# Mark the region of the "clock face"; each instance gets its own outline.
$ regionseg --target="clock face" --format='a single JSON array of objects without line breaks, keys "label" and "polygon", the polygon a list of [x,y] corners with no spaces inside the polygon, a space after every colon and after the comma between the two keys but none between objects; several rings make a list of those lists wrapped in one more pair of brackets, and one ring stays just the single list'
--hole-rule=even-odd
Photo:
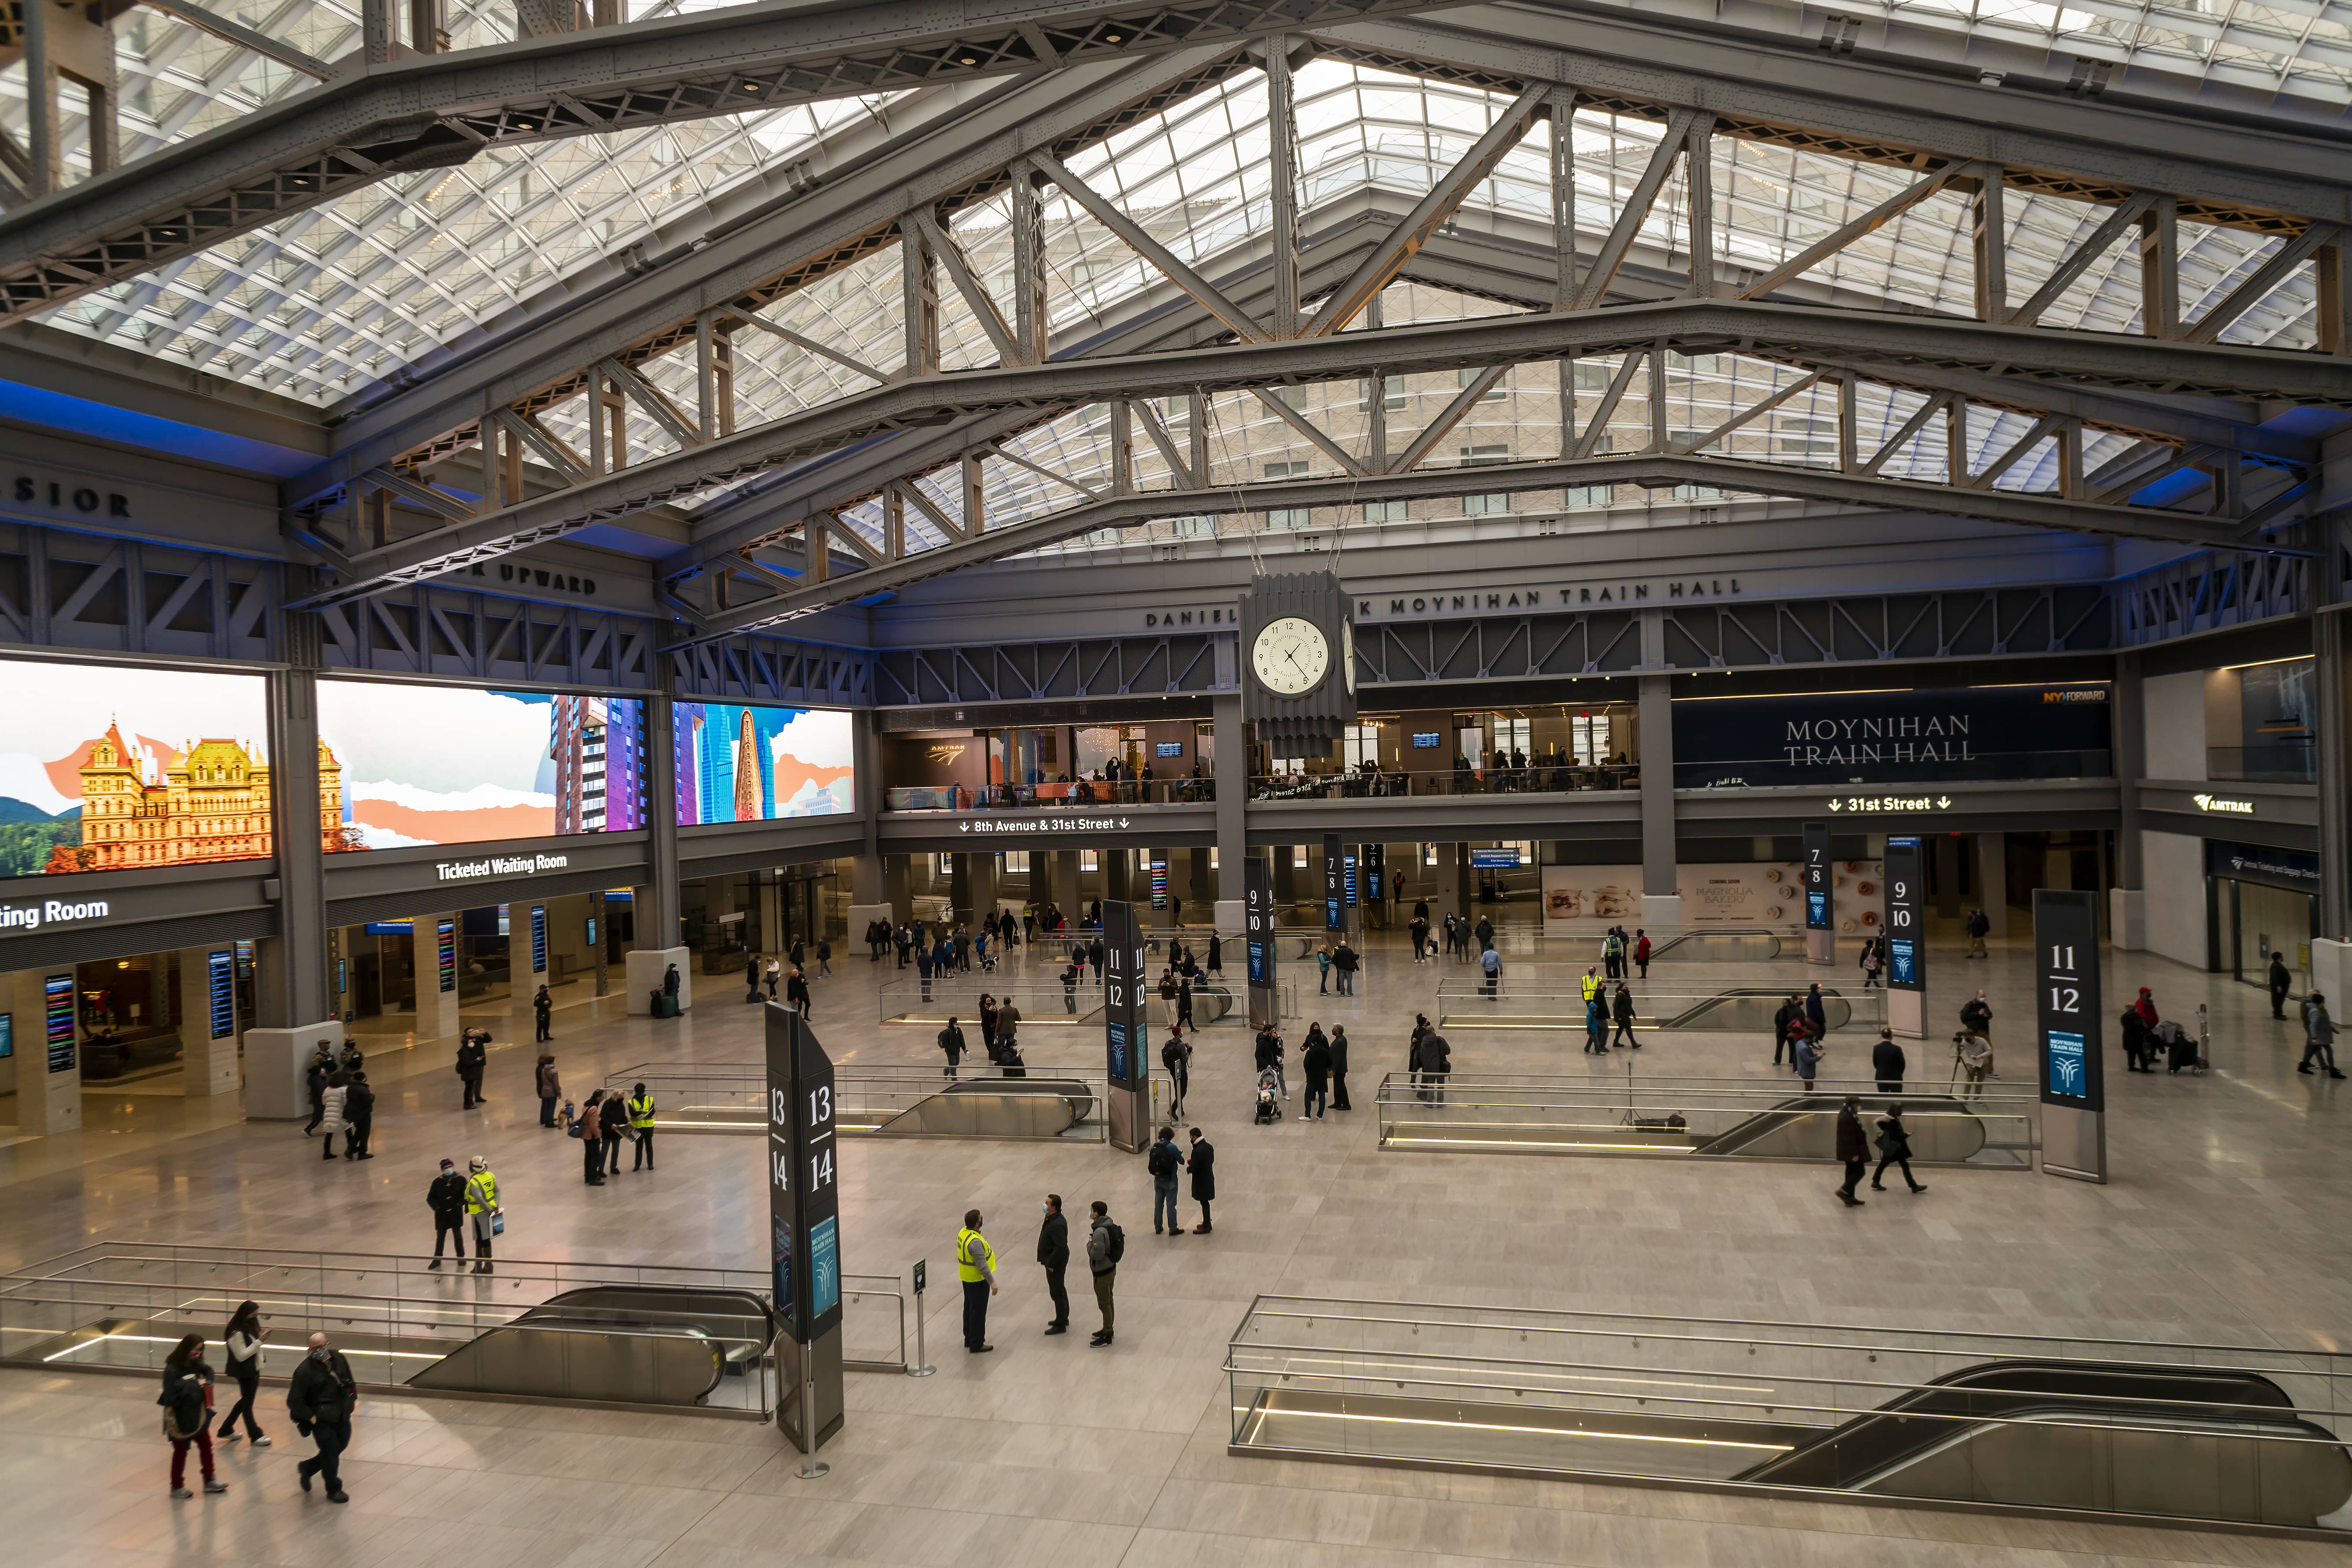
[{"label": "clock face", "polygon": [[1262,686],[1278,695],[1296,697],[1312,690],[1323,681],[1330,668],[1330,646],[1319,626],[1297,616],[1284,616],[1265,625],[1254,642],[1252,656],[1253,668]]}]

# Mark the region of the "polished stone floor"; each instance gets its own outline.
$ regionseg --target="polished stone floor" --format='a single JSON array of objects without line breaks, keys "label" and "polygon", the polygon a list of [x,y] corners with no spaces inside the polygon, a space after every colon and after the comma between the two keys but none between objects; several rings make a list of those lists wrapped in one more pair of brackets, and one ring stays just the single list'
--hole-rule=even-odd
[{"label": "polished stone floor", "polygon": [[[1311,968],[1291,964],[1304,1010],[1355,1039],[1356,1113],[1250,1126],[1247,1030],[1230,1023],[1202,1035],[1189,1114],[1220,1146],[1215,1236],[1153,1238],[1140,1162],[1090,1145],[852,1142],[843,1150],[844,1268],[898,1274],[920,1257],[941,1280],[961,1212],[980,1206],[1008,1268],[987,1358],[961,1352],[951,1290],[929,1297],[931,1379],[852,1373],[829,1478],[804,1483],[772,1429],[721,1420],[444,1400],[369,1400],[344,1471],[354,1502],[340,1510],[297,1491],[280,1393],[266,1390],[280,1445],[226,1458],[227,1497],[171,1502],[150,1384],[105,1376],[0,1371],[0,1472],[13,1568],[168,1563],[341,1564],[1072,1564],[1422,1568],[1454,1563],[2340,1563],[2340,1547],[2218,1534],[1229,1457],[1223,1342],[1259,1291],[1812,1321],[2352,1348],[2352,1191],[2343,1180],[2352,1085],[2294,1073],[2300,1038],[2255,990],[2141,954],[2108,955],[2109,1012],[2145,984],[2169,1015],[2211,1000],[2217,1070],[2205,1078],[2126,1075],[2110,1047],[2110,1186],[1975,1170],[1937,1172],[1924,1198],[1893,1192],[1845,1211],[1826,1167],[1379,1152],[1367,1103],[1381,1071],[1400,1070],[1412,1015],[1467,969],[1423,964],[1375,938],[1357,997],[1318,996]],[[488,1106],[463,1112],[450,1064],[427,1049],[372,1058],[381,1089],[373,1163],[323,1164],[294,1125],[243,1122],[194,1102],[121,1096],[96,1131],[0,1149],[0,1263],[14,1268],[100,1238],[415,1251],[430,1245],[424,1188],[438,1158],[487,1153],[502,1178],[511,1256],[758,1266],[765,1201],[752,1140],[669,1135],[658,1172],[583,1187],[573,1144],[537,1127],[527,1039],[493,1050]],[[1038,1337],[1048,1310],[1031,1253],[1041,1194],[1107,1200],[1130,1230],[1116,1347]],[[560,1022],[553,1048],[572,1094],[639,1060],[754,1061],[758,1014],[715,979],[687,1019]],[[930,1027],[876,1025],[878,971],[853,953],[816,985],[816,1029],[842,1061],[936,1064]],[[2024,1088],[2028,972],[2021,941],[1979,963],[1932,953],[1929,1058],[1974,986],[1989,990],[2010,1083]],[[1451,1028],[1459,1070],[1586,1072],[1576,1036]],[[1641,1065],[1654,1074],[1767,1075],[1764,1041],[1655,1037]],[[1514,954],[1514,982],[1577,974],[1589,956],[1547,942]],[[1099,1060],[1090,1031],[1035,1031],[1032,1066]]]}]

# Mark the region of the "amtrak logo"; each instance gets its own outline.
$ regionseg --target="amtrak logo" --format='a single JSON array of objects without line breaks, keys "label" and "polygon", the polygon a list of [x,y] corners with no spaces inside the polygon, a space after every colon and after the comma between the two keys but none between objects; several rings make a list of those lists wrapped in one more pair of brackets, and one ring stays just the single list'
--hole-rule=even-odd
[{"label": "amtrak logo", "polygon": [[2211,813],[2252,816],[2256,814],[2252,800],[2219,796],[2207,794],[2196,794],[2191,798],[2200,810]]}]

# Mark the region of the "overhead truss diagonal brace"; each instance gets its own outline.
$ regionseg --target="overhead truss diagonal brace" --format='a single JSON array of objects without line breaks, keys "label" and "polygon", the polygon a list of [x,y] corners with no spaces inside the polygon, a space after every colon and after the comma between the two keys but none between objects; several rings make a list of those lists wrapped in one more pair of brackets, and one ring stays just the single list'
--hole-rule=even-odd
[{"label": "overhead truss diagonal brace", "polygon": [[1269,342],[1273,335],[1195,269],[1174,254],[1117,207],[1103,198],[1048,153],[1033,153],[1029,161],[1073,202],[1154,267],[1244,342]]}]

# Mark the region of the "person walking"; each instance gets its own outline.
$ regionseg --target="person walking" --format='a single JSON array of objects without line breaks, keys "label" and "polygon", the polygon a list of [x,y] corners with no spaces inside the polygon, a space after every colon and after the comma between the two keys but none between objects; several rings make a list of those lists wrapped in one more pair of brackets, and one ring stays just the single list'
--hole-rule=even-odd
[{"label": "person walking", "polygon": [[1845,1168],[1844,1183],[1835,1191],[1846,1207],[1860,1206],[1864,1203],[1854,1193],[1867,1163],[1868,1139],[1858,1115],[1858,1099],[1848,1095],[1843,1100],[1835,1121],[1835,1153]]},{"label": "person walking", "polygon": [[1220,935],[1213,931],[1210,936],[1204,965],[1205,973],[1222,978],[1222,940]]},{"label": "person walking", "polygon": [[1196,1125],[1189,1129],[1189,1150],[1185,1164],[1191,1179],[1191,1195],[1201,1206],[1202,1222],[1193,1228],[1193,1235],[1213,1234],[1212,1206],[1216,1194],[1214,1173],[1214,1148]]},{"label": "person walking", "polygon": [[1967,919],[1965,928],[1969,943],[1966,957],[1971,959],[1983,958],[1989,960],[1985,939],[1990,934],[1990,923],[1985,911],[1980,908],[1972,910]]},{"label": "person walking", "polygon": [[203,1489],[206,1494],[225,1493],[229,1488],[215,1479],[214,1448],[210,1434],[213,1369],[201,1358],[205,1341],[201,1334],[186,1334],[164,1360],[158,1404],[164,1408],[163,1431],[172,1447],[171,1497],[184,1500],[196,1495],[184,1485],[187,1453],[192,1445],[198,1449]]},{"label": "person walking", "polygon": [[[1964,1028],[1985,1041],[1988,1047],[1986,1069],[1988,1077],[1996,1078],[2000,1076],[1991,1066],[1990,1030],[1992,1015],[1984,990],[1979,989],[1974,997],[1963,1005],[1959,1016]],[[2152,1024],[2152,1016],[2147,1020]]]},{"label": "person walking", "polygon": [[462,1037],[456,1058],[456,1070],[461,1080],[464,1095],[462,1109],[474,1109],[484,1100],[481,1087],[485,1074],[487,1037],[483,1031],[467,1029]]},{"label": "person walking", "polygon": [[1873,1071],[1878,1091],[1885,1093],[1901,1093],[1907,1065],[1906,1053],[1893,1037],[1890,1028],[1882,1026],[1878,1039],[1872,1048]]},{"label": "person walking", "polygon": [[1275,1073],[1281,1098],[1287,1099],[1286,1076],[1284,1049],[1279,1035],[1274,1026],[1269,1023],[1255,1037],[1254,1051],[1254,1067],[1261,1074],[1269,1069]]},{"label": "person walking", "polygon": [[2274,1019],[2284,1019],[2284,1006],[2290,994],[2293,981],[2291,973],[2284,964],[2282,953],[2273,952],[2267,975],[2267,984]]},{"label": "person walking", "polygon": [[937,1037],[937,1042],[946,1058],[945,1078],[951,1081],[960,1078],[959,1066],[966,1051],[966,1039],[956,1016],[951,1016]]},{"label": "person walking", "polygon": [[477,1257],[473,1273],[483,1276],[493,1273],[492,1239],[504,1227],[497,1179],[484,1156],[471,1157],[465,1188],[467,1215],[473,1229]]},{"label": "person walking", "polygon": [[1165,1022],[1171,1029],[1181,1027],[1178,1007],[1178,984],[1171,969],[1164,969],[1157,988],[1162,1005]]},{"label": "person walking", "polygon": [[816,952],[819,978],[831,977],[830,962],[832,952],[829,936],[820,936],[817,944]]},{"label": "person walking", "polygon": [[336,1071],[331,1050],[322,1040],[318,1045],[311,1059],[305,1068],[305,1083],[312,1114],[303,1129],[306,1136],[316,1133],[324,1118],[324,1096],[329,1079]]},{"label": "person walking", "polygon": [[1825,1037],[1828,1031],[1824,1001],[1818,982],[1809,984],[1803,1005],[1804,1016],[1816,1037]]},{"label": "person walking", "polygon": [[795,966],[785,984],[785,998],[787,1005],[795,1008],[805,1021],[812,1020],[812,996],[809,984],[803,970]]},{"label": "person walking", "polygon": [[1301,1115],[1318,1120],[1324,1119],[1328,1104],[1328,1079],[1330,1066],[1330,1053],[1327,1041],[1318,1027],[1311,1027],[1302,1048],[1301,1060],[1305,1079],[1305,1094]]},{"label": "person walking", "polygon": [[1352,1110],[1347,1089],[1349,1045],[1343,1026],[1335,1024],[1328,1046],[1331,1062],[1331,1081],[1332,1087],[1331,1110],[1345,1111]]},{"label": "person walking", "polygon": [[344,1109],[347,1133],[344,1155],[345,1160],[366,1160],[373,1157],[370,1149],[374,1096],[363,1070],[355,1070],[350,1076]]},{"label": "person walking", "polygon": [[1793,1026],[1802,1017],[1802,1009],[1795,996],[1790,994],[1774,1015],[1774,1055],[1771,1064],[1777,1067],[1782,1064],[1784,1050],[1793,1051],[1797,1032]]},{"label": "person walking", "polygon": [[605,1091],[601,1088],[592,1091],[583,1103],[575,1125],[583,1148],[585,1185],[604,1185],[603,1146],[601,1122],[604,1112],[604,1099]]},{"label": "person walking", "polygon": [[1433,1104],[1444,1104],[1444,1087],[1451,1071],[1450,1043],[1433,1026],[1422,1035],[1419,1044],[1420,1068],[1423,1099]]},{"label": "person walking", "polygon": [[1639,978],[1646,979],[1647,965],[1651,960],[1652,943],[1643,928],[1637,928],[1632,955]]},{"label": "person walking", "polygon": [[532,1003],[535,1023],[535,1042],[544,1043],[551,1040],[551,1018],[552,1005],[551,997],[548,985],[542,984],[538,988]]},{"label": "person walking", "polygon": [[1124,1250],[1123,1232],[1109,1217],[1107,1203],[1097,1201],[1091,1205],[1091,1224],[1087,1248],[1096,1298],[1102,1317],[1102,1327],[1090,1341],[1091,1346],[1103,1347],[1113,1343],[1115,1326],[1115,1287],[1117,1268]]},{"label": "person walking", "polygon": [[1169,1073],[1171,1085],[1171,1115],[1181,1115],[1184,1098],[1189,1089],[1189,1066],[1194,1050],[1180,1029],[1174,1029],[1160,1048],[1163,1066]]},{"label": "person walking", "polygon": [[559,1076],[551,1054],[541,1054],[537,1060],[535,1087],[541,1102],[540,1125],[551,1129],[556,1126],[556,1108],[561,1101],[562,1093]]},{"label": "person walking", "polygon": [[1178,976],[1177,1015],[1176,1023],[1179,1028],[1198,1031],[1194,1016],[1194,996],[1193,981],[1188,952],[1187,959],[1187,972]]},{"label": "person walking", "polygon": [[1882,1155],[1871,1179],[1872,1191],[1884,1191],[1883,1177],[1890,1163],[1899,1167],[1910,1192],[1916,1195],[1927,1191],[1927,1187],[1914,1177],[1909,1163],[1912,1152],[1906,1125],[1902,1120],[1903,1107],[1898,1103],[1891,1106],[1879,1122],[1875,1142]]},{"label": "person walking", "polygon": [[465,1229],[467,1208],[467,1179],[457,1174],[452,1159],[440,1160],[438,1173],[428,1185],[427,1203],[435,1223],[434,1254],[427,1269],[437,1270],[442,1267],[445,1245],[454,1240],[456,1258],[461,1263],[466,1260]]},{"label": "person walking", "polygon": [[919,946],[916,950],[915,960],[918,973],[921,1002],[928,1004],[932,998],[932,983],[934,965],[930,949]]},{"label": "person walking", "polygon": [[1957,1043],[1958,1061],[1965,1079],[1964,1098],[1982,1098],[1984,1081],[1991,1057],[1990,1047],[1982,1037],[1962,1032]]},{"label": "person walking", "polygon": [[255,1404],[259,1389],[261,1354],[269,1331],[262,1323],[257,1301],[246,1300],[236,1310],[223,1331],[226,1368],[238,1387],[238,1398],[220,1422],[218,1442],[225,1446],[239,1441],[238,1422],[242,1416],[246,1435],[257,1448],[273,1446],[256,1420]]},{"label": "person walking", "polygon": [[757,953],[748,953],[744,969],[744,981],[746,987],[745,1005],[758,1004],[761,999],[761,956]]},{"label": "person walking", "polygon": [[983,992],[978,1002],[979,1023],[984,1054],[992,1064],[1000,1058],[997,1045],[998,1023],[998,1005],[992,994]]},{"label": "person walking", "polygon": [[1878,938],[1873,937],[1865,940],[1859,961],[1862,975],[1862,988],[1868,989],[1878,986],[1883,963],[1883,959]]},{"label": "person walking", "polygon": [[1070,1308],[1064,1278],[1070,1256],[1066,1219],[1063,1212],[1063,1201],[1059,1194],[1046,1194],[1036,1254],[1038,1263],[1044,1269],[1055,1314],[1044,1331],[1048,1337],[1067,1332]]},{"label": "person walking", "polygon": [[1147,1154],[1147,1169],[1153,1180],[1153,1234],[1166,1234],[1172,1239],[1184,1234],[1178,1213],[1178,1185],[1184,1161],[1175,1143],[1174,1127],[1163,1125]]},{"label": "person walking", "polygon": [[320,1102],[321,1120],[320,1123],[323,1159],[331,1160],[335,1157],[333,1141],[336,1135],[346,1131],[345,1109],[349,1093],[349,1080],[341,1071],[328,1075]]},{"label": "person walking", "polygon": [[1596,991],[1585,999],[1585,1053],[1606,1056],[1608,1050],[1609,1010],[1606,996]]},{"label": "person walking", "polygon": [[1635,1016],[1634,1003],[1628,987],[1622,980],[1616,987],[1612,999],[1612,1016],[1614,1031],[1609,1043],[1612,1049],[1621,1043],[1633,1049],[1642,1049],[1641,1043],[1633,1037]]},{"label": "person walking", "polygon": [[303,1492],[310,1493],[314,1475],[325,1480],[327,1500],[339,1505],[350,1501],[339,1479],[339,1458],[351,1441],[352,1419],[358,1401],[356,1381],[341,1352],[332,1349],[324,1331],[310,1334],[308,1353],[289,1382],[288,1409],[299,1435],[315,1440],[317,1455],[298,1464],[298,1478]]},{"label": "person walking", "polygon": [[1480,951],[1478,961],[1484,978],[1483,984],[1486,996],[1491,1000],[1497,996],[1502,965],[1498,951],[1491,946],[1484,946]]},{"label": "person walking", "polygon": [[655,1167],[653,1139],[656,1123],[656,1105],[644,1082],[635,1083],[626,1105],[629,1124],[635,1147],[631,1168],[651,1170]]},{"label": "person walking", "polygon": [[986,1322],[990,1298],[998,1293],[993,1248],[982,1233],[982,1215],[974,1208],[963,1215],[963,1226],[957,1236],[955,1252],[959,1279],[962,1286],[964,1345],[969,1353],[988,1353],[995,1348],[986,1341]]},{"label": "person walking", "polygon": [[2303,1010],[2303,1019],[2306,1036],[2306,1048],[2296,1071],[2306,1076],[2313,1072],[2313,1061],[2319,1060],[2330,1079],[2343,1079],[2346,1075],[2337,1069],[2332,1046],[2337,1031],[2326,1008],[2324,994],[2315,990],[2307,994]]}]

